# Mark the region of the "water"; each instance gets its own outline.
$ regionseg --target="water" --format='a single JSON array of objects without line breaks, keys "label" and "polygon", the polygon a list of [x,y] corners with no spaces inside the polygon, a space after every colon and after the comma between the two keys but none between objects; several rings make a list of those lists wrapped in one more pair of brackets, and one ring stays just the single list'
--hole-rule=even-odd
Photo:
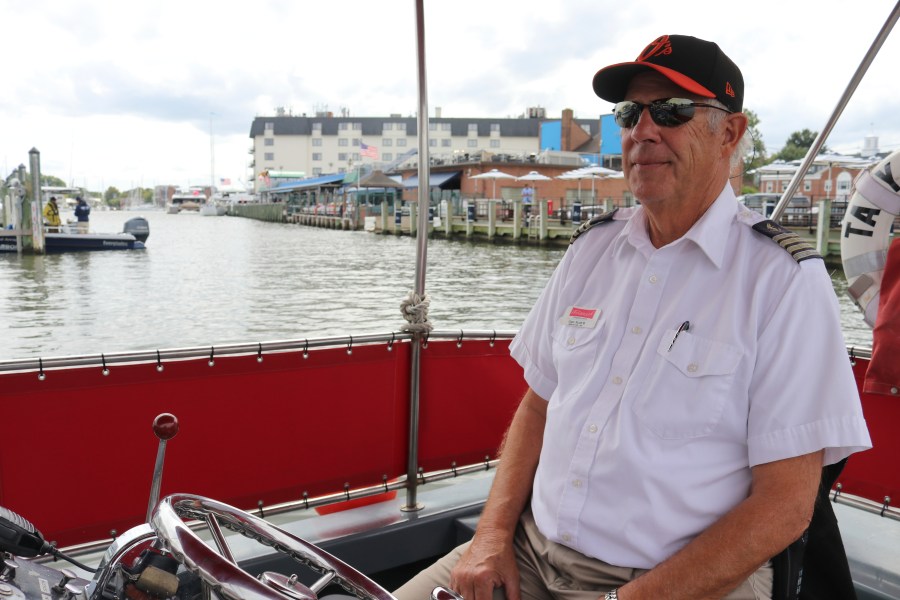
[{"label": "water", "polygon": [[[147,212],[151,234],[145,251],[88,252],[41,256],[0,255],[1,359],[59,356],[277,340],[393,331],[405,324],[398,307],[415,282],[415,239],[260,222],[247,219]],[[437,329],[518,329],[564,251],[560,248],[546,249],[433,240],[429,243],[426,288],[432,299],[429,315]],[[839,271],[833,276],[842,306],[844,332],[848,343],[871,346],[871,331],[845,293],[846,283]],[[90,223],[94,231],[120,231],[125,220],[139,213],[94,212]]]}]

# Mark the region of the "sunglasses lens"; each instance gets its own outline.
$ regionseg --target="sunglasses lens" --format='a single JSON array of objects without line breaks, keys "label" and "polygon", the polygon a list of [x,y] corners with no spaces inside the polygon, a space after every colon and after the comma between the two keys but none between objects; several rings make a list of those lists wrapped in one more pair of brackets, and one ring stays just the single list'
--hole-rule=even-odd
[{"label": "sunglasses lens", "polygon": [[677,98],[672,98],[667,100],[652,103],[649,107],[651,116],[655,123],[661,126],[670,127],[675,127],[686,123],[692,119],[695,113],[694,103],[689,100]]},{"label": "sunglasses lens", "polygon": [[633,127],[637,124],[644,106],[632,101],[623,101],[616,104],[613,111],[615,120],[618,126],[622,128],[629,128]]}]

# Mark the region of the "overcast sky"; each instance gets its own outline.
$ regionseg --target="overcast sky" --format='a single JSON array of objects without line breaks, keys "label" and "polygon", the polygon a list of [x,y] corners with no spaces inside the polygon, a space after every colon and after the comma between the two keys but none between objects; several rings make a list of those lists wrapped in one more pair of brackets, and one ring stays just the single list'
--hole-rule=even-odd
[{"label": "overcast sky", "polygon": [[[249,132],[253,117],[271,115],[279,105],[298,114],[327,110],[359,116],[415,115],[417,105],[415,10],[414,0],[244,0],[0,0],[4,24],[0,36],[0,59],[5,63],[0,88],[0,156],[5,174],[27,160],[30,148],[41,150],[42,172],[93,190],[170,184],[183,186],[205,184],[214,176],[246,181],[251,143]],[[578,118],[597,118],[612,107],[592,94],[590,80],[599,67],[633,58],[658,35],[679,33],[715,40],[742,69],[746,84],[745,107],[757,113],[768,152],[777,151],[794,130],[821,130],[854,72],[895,4],[895,0],[762,0],[727,3],[697,0],[606,1],[602,0],[427,0],[425,5],[429,108],[441,107],[443,117],[516,117],[532,106],[543,106],[550,118],[571,107]],[[888,39],[827,142],[833,150],[859,152],[866,135],[878,135],[881,150],[900,150],[900,98],[900,33],[897,29]]]}]

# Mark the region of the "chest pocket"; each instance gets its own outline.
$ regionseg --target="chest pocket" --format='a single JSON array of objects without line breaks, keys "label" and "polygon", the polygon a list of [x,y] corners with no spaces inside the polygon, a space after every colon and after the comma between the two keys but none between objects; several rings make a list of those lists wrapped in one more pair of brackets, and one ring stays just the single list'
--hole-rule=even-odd
[{"label": "chest pocket", "polygon": [[676,331],[670,330],[664,335],[657,349],[651,369],[641,390],[633,405],[633,411],[644,426],[662,439],[683,439],[699,437],[710,434],[720,421],[733,385],[735,372],[741,357],[739,350],[733,346],[684,332],[677,337],[677,343],[670,345]]},{"label": "chest pocket", "polygon": [[561,402],[580,391],[590,378],[598,352],[599,344],[605,324],[601,318],[594,328],[584,328],[558,324],[552,334],[553,344],[553,361],[557,376],[559,394],[554,394]]}]

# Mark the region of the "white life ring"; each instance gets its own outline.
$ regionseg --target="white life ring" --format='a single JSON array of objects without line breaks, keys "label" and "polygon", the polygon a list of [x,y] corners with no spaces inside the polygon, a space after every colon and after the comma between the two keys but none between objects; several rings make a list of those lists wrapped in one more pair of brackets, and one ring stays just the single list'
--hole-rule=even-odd
[{"label": "white life ring", "polygon": [[900,212],[900,149],[874,166],[861,173],[854,183],[854,190],[841,223],[841,257],[844,271],[848,284],[848,292],[863,312],[865,321],[873,328],[876,321],[881,283],[894,219]]}]

